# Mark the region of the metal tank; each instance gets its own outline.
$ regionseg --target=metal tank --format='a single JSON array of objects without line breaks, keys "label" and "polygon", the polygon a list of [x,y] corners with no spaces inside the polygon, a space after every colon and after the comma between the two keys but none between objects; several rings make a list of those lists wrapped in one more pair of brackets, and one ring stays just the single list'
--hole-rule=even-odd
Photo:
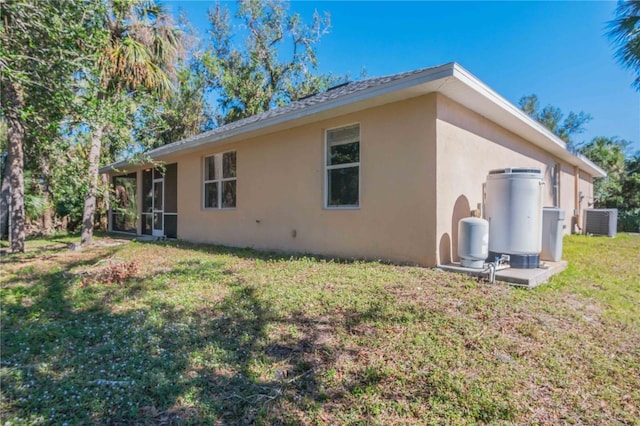
[{"label": "metal tank", "polygon": [[488,255],[489,227],[488,221],[480,218],[470,217],[459,220],[458,226],[458,255],[460,259],[461,266],[480,269],[484,267],[484,262]]},{"label": "metal tank", "polygon": [[510,256],[510,267],[515,268],[531,269],[538,268],[542,242],[543,182],[543,174],[539,168],[507,168],[490,171],[486,183],[485,216],[489,223],[489,262],[505,254]]}]

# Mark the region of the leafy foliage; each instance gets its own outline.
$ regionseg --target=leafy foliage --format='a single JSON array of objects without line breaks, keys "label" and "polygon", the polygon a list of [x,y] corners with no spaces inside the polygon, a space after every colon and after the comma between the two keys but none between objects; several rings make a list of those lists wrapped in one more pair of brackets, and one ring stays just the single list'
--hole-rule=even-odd
[{"label": "leafy foliage", "polygon": [[77,143],[68,147],[66,151],[58,157],[56,166],[52,171],[51,180],[54,188],[52,200],[56,214],[60,217],[66,217],[68,221],[68,231],[75,231],[81,223],[84,203],[84,194],[87,193],[88,185],[86,177],[86,171],[88,166],[87,155],[83,144]]},{"label": "leafy foliage", "polygon": [[[0,2],[0,44],[0,78],[2,113],[8,124],[8,171],[11,190],[11,241],[12,251],[24,251],[24,160],[25,146],[37,147],[34,151],[46,152],[45,148],[55,133],[62,117],[69,108],[73,93],[70,82],[72,76],[86,65],[88,58],[86,51],[95,47],[94,42],[99,37],[94,33],[96,16],[101,4],[98,0],[83,2],[82,7],[72,2],[57,0],[43,2],[32,0],[10,0]],[[2,203],[3,207],[9,203],[3,197]]]},{"label": "leafy foliage", "polygon": [[616,12],[616,19],[609,22],[609,35],[614,45],[617,45],[616,56],[621,64],[635,73],[635,79],[632,85],[640,92],[640,1],[636,0],[620,0]]},{"label": "leafy foliage", "polygon": [[625,200],[625,195],[622,190],[623,180],[625,173],[625,151],[628,146],[628,142],[614,138],[596,137],[590,142],[582,147],[581,153],[590,159],[607,172],[607,177],[598,179],[594,182],[594,197],[596,207],[609,208],[619,208],[624,206]]},{"label": "leafy foliage", "polygon": [[640,208],[640,152],[637,152],[632,156],[627,157],[625,164],[625,172],[622,187],[622,192],[626,195],[627,207],[632,208]]},{"label": "leafy foliage", "polygon": [[584,125],[592,119],[591,115],[583,112],[576,113],[571,110],[565,118],[563,113],[560,108],[548,105],[540,110],[539,101],[536,95],[532,95],[524,96],[520,99],[519,104],[520,108],[528,115],[540,123],[563,140],[566,143],[569,150],[575,151],[577,147],[574,137],[584,131]]},{"label": "leafy foliage", "polygon": [[572,111],[565,118],[560,108],[548,105],[541,109],[536,94],[522,97],[519,102],[520,108],[528,115],[546,127],[567,143],[567,149],[575,153],[583,154],[604,170],[608,175],[604,178],[594,179],[594,205],[598,208],[618,208],[620,212],[619,229],[623,231],[639,231],[640,225],[640,152],[632,156],[627,157],[627,152],[631,142],[614,137],[595,137],[588,143],[580,145],[576,143],[574,136],[584,131],[584,125],[591,120],[591,116],[585,112],[576,113]]},{"label": "leafy foliage", "polygon": [[47,201],[41,194],[39,186],[35,181],[30,171],[26,171],[24,176],[25,182],[25,214],[28,219],[34,219],[42,216],[47,208],[48,206]]},{"label": "leafy foliage", "polygon": [[[315,46],[329,30],[330,22],[328,13],[322,16],[316,12],[310,25],[305,24],[299,14],[288,14],[288,4],[283,0],[240,0],[233,20],[229,10],[218,2],[208,15],[211,23],[210,42],[202,58],[202,63],[207,72],[210,86],[219,93],[219,110],[217,116],[217,124],[224,124],[257,114],[327,88],[340,79],[331,75],[316,75],[317,63]],[[245,28],[244,45],[238,46],[233,41],[237,35],[235,27]]]},{"label": "leafy foliage", "polygon": [[153,148],[195,135],[213,128],[213,114],[210,106],[205,99],[206,87],[206,77],[202,68],[197,66],[197,62],[193,61],[191,63],[181,62],[177,71],[177,91],[171,96],[161,99],[149,95],[140,104],[134,124],[134,137],[138,145],[145,149]]},{"label": "leafy foliage", "polygon": [[587,157],[603,169],[608,175],[604,178],[594,180],[594,191],[595,207],[602,208],[619,208],[618,230],[623,231],[640,232],[640,152],[628,156],[627,153],[630,142],[616,138],[597,137],[581,148],[581,153]]},{"label": "leafy foliage", "polygon": [[109,36],[97,59],[98,79],[101,89],[107,94],[135,90],[142,87],[163,95],[172,94],[173,88],[171,77],[175,72],[175,58],[182,54],[182,46],[181,35],[170,16],[164,11],[163,7],[152,0],[109,0],[103,16],[105,29]]}]

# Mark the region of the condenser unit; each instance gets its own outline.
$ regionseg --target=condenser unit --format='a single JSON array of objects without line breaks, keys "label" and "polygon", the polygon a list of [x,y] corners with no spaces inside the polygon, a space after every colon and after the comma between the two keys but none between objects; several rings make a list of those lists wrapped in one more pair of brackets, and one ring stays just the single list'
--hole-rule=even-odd
[{"label": "condenser unit", "polygon": [[616,237],[617,225],[618,209],[584,209],[584,231],[586,234],[601,235],[606,235],[610,237]]}]

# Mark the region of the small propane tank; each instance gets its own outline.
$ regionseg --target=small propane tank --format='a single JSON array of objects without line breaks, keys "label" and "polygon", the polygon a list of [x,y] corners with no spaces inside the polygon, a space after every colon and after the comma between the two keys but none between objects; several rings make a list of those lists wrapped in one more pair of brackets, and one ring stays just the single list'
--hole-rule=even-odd
[{"label": "small propane tank", "polygon": [[489,224],[487,220],[475,217],[460,219],[458,226],[458,255],[460,258],[461,266],[466,267],[480,269],[484,267],[485,260],[488,256]]}]

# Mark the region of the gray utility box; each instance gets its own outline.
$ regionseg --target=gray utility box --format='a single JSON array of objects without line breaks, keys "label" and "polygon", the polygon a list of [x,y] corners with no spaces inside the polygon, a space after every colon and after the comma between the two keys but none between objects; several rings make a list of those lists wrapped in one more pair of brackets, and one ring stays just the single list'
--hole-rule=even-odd
[{"label": "gray utility box", "polygon": [[564,227],[565,211],[554,207],[543,207],[542,234],[542,246],[540,258],[542,260],[557,262],[561,260],[563,244],[563,231]]},{"label": "gray utility box", "polygon": [[609,237],[615,237],[617,232],[617,227],[618,209],[584,209],[584,230],[585,234],[600,235],[605,235]]}]

